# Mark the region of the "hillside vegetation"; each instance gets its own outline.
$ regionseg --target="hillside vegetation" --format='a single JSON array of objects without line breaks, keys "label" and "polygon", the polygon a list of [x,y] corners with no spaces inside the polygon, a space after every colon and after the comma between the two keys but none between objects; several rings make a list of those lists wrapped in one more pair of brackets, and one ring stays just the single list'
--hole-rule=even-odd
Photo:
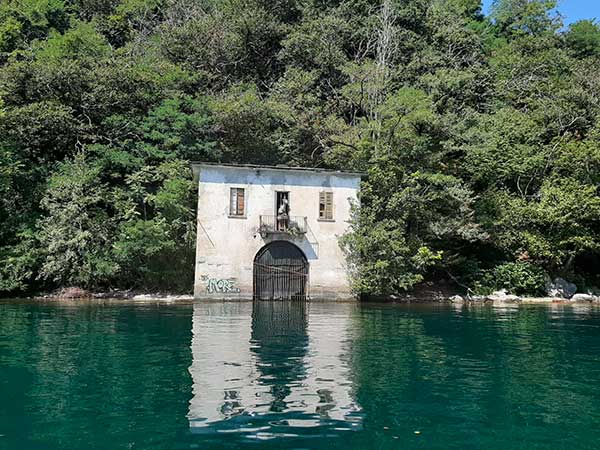
[{"label": "hillside vegetation", "polygon": [[195,195],[189,160],[317,166],[365,172],[361,209],[356,211],[350,232],[342,241],[353,263],[355,288],[362,292],[385,295],[409,290],[425,280],[450,280],[460,286],[481,291],[499,287],[536,292],[547,276],[564,276],[582,286],[600,284],[600,28],[592,21],[582,21],[564,28],[551,0],[496,0],[491,17],[483,16],[478,0],[4,0],[0,5],[0,294],[14,295],[71,285],[94,289],[113,287],[183,291],[191,289],[195,239]]}]

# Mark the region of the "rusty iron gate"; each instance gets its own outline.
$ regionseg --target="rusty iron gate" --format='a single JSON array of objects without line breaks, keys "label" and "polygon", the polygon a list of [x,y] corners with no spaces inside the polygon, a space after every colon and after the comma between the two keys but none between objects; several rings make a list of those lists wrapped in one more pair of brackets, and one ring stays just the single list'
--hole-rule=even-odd
[{"label": "rusty iron gate", "polygon": [[295,245],[286,241],[275,241],[268,244],[259,251],[254,259],[253,276],[253,295],[255,300],[282,300],[305,299],[307,295],[307,289],[309,269],[308,261],[302,251]]}]

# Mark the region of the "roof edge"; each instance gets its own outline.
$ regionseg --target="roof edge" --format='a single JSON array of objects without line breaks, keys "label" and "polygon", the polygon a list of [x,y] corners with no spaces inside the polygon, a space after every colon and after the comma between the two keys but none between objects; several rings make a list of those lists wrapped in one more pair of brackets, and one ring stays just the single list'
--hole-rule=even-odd
[{"label": "roof edge", "polygon": [[198,167],[204,166],[211,167],[217,167],[246,169],[263,170],[286,171],[307,172],[322,173],[336,175],[340,175],[364,177],[367,173],[359,172],[342,171],[340,170],[319,168],[303,167],[294,166],[276,165],[241,164],[222,163],[195,161],[190,161],[190,165]]}]

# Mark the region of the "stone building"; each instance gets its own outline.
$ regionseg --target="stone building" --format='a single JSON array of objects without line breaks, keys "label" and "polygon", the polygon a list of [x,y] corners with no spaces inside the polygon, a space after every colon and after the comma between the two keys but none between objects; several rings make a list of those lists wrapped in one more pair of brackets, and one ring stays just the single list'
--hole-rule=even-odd
[{"label": "stone building", "polygon": [[233,299],[282,299],[299,298],[322,299],[345,299],[354,298],[349,285],[347,266],[338,238],[347,231],[352,204],[357,202],[360,174],[326,170],[270,166],[234,165],[194,163],[193,167],[198,183],[197,243],[194,293],[196,298]]}]

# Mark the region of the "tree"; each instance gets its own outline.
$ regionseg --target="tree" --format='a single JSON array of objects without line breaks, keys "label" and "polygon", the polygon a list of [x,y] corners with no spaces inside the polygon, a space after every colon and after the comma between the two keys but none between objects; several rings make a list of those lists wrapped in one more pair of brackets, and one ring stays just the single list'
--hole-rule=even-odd
[{"label": "tree", "polygon": [[581,279],[581,283],[600,285],[600,253],[596,219],[600,165],[600,57],[600,30],[593,20],[578,21],[564,31],[553,0],[495,0],[490,16],[484,16],[479,0],[223,0],[7,0],[0,3],[0,291],[13,294],[75,283],[92,288],[107,286],[184,290],[191,286],[194,197],[187,160],[317,166],[366,172],[361,201],[344,242],[354,266],[359,291],[392,294],[411,288],[426,279],[450,278],[460,286],[480,287],[491,279],[532,291],[543,273]]},{"label": "tree", "polygon": [[[399,90],[380,107],[378,122],[365,121],[368,131],[355,146],[365,150],[354,153],[355,157],[366,157],[369,161],[353,161],[359,167],[368,167],[368,179],[362,184],[361,207],[356,211],[350,233],[344,237],[343,243],[354,265],[355,286],[361,293],[390,294],[410,289],[423,280],[428,270],[445,258],[452,258],[458,242],[473,242],[486,237],[474,222],[472,191],[457,177],[440,173],[440,136],[431,98],[421,91],[405,88]],[[371,127],[377,127],[377,133],[369,132]]]},{"label": "tree", "polygon": [[95,287],[107,282],[118,269],[112,257],[111,251],[114,223],[107,212],[105,203],[108,196],[108,188],[99,180],[103,168],[87,160],[85,153],[80,152],[71,159],[64,161],[52,175],[48,183],[48,188],[41,203],[47,215],[40,220],[38,234],[41,247],[44,251],[42,268],[40,274],[44,279],[50,280],[60,285],[88,287]]},{"label": "tree", "polygon": [[492,11],[491,16],[502,33],[519,34],[539,34],[547,32],[554,32],[561,27],[560,17],[552,12],[555,8],[557,4],[556,0],[494,0],[492,7]]},{"label": "tree", "polygon": [[147,289],[152,288],[163,288],[187,292],[193,284],[195,248],[195,187],[191,180],[190,168],[185,162],[176,160],[153,167],[145,167],[127,177],[127,188],[117,191],[118,228],[114,246],[114,258],[119,264],[118,278],[121,284]]},{"label": "tree", "polygon": [[0,61],[4,60],[13,52],[24,48],[35,39],[46,38],[51,31],[63,32],[69,28],[69,19],[68,10],[64,0],[50,0],[46,1],[28,0],[7,0],[0,4]]},{"label": "tree", "polygon": [[570,25],[568,30],[565,34],[565,40],[568,47],[574,54],[578,58],[584,58],[600,55],[600,27],[596,24],[594,20],[581,20]]}]

